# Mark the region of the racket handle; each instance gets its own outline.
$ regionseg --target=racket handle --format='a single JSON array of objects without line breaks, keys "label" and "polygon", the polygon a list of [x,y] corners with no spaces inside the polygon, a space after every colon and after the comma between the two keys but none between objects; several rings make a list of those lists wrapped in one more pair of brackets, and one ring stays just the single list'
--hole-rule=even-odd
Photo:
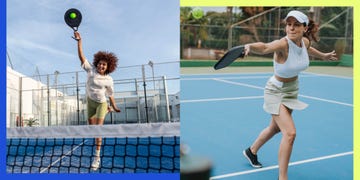
[{"label": "racket handle", "polygon": [[[71,28],[75,31],[73,32],[76,32],[78,31],[78,27],[73,27]],[[72,37],[73,39],[77,41],[81,40],[79,39],[78,39],[73,36]]]},{"label": "racket handle", "polygon": [[81,40],[76,38],[72,36],[71,36],[71,38],[75,39],[74,40],[78,41]]}]

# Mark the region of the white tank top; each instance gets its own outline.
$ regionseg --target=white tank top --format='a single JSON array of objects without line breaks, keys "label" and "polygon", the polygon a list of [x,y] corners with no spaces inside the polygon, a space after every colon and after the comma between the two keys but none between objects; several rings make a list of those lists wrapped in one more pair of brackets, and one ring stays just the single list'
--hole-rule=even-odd
[{"label": "white tank top", "polygon": [[295,77],[296,76],[302,71],[303,71],[308,68],[309,64],[309,57],[306,46],[305,45],[303,39],[302,42],[302,46],[300,47],[295,44],[292,40],[288,39],[288,37],[284,37],[287,39],[288,43],[289,50],[288,52],[288,56],[286,60],[283,64],[277,63],[274,58],[274,74],[280,77],[287,78]]}]

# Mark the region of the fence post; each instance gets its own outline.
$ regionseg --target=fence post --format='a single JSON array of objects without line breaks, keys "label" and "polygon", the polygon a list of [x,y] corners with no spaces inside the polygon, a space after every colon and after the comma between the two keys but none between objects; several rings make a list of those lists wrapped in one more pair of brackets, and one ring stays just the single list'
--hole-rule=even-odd
[{"label": "fence post", "polygon": [[163,76],[164,89],[166,104],[166,109],[168,122],[172,121],[171,120],[170,113],[169,103],[168,92],[167,87],[166,76]]},{"label": "fence post", "polygon": [[22,118],[22,77],[19,77],[19,110],[20,122]]},{"label": "fence post", "polygon": [[49,73],[46,77],[47,89],[48,101],[47,105],[48,103],[48,110],[47,108],[48,116],[48,126],[52,125],[51,124],[51,119],[50,104],[50,80]]},{"label": "fence post", "polygon": [[58,76],[60,72],[59,71],[55,71],[54,73],[55,77],[55,82],[54,80],[55,86],[55,104],[56,102],[55,107],[55,116],[56,116],[55,118],[56,122],[56,126],[58,126]]},{"label": "fence post", "polygon": [[143,64],[142,66],[142,73],[143,83],[144,89],[145,105],[146,121],[148,123],[149,123],[148,112],[147,98],[146,89],[145,73],[145,69]]},{"label": "fence post", "polygon": [[80,92],[79,85],[78,72],[76,72],[76,86],[77,100],[77,118],[78,124],[76,125],[80,125],[80,109],[79,105],[80,107],[79,102],[79,90]]}]

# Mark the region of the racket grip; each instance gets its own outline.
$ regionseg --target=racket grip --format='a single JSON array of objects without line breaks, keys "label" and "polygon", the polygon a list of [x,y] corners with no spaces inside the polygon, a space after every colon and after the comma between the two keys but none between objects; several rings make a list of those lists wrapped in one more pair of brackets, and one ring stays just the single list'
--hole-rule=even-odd
[{"label": "racket grip", "polygon": [[72,38],[77,41],[81,40],[79,39],[78,39],[72,36],[71,38]]},{"label": "racket grip", "polygon": [[239,58],[244,58],[245,56],[245,52],[243,51],[239,56]]},{"label": "racket grip", "polygon": [[[77,32],[78,28],[76,27],[72,27],[72,28],[74,31],[74,33]],[[72,37],[73,39],[77,41],[81,40],[79,39],[78,39],[73,36]]]}]

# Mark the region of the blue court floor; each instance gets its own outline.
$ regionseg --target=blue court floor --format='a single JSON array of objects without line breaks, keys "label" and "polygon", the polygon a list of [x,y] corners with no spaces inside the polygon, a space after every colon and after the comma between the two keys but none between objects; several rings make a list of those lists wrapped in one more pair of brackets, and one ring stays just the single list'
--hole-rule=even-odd
[{"label": "blue court floor", "polygon": [[[252,168],[242,154],[243,150],[250,146],[262,129],[269,124],[271,116],[262,110],[263,98],[263,89],[271,73],[235,73],[231,74],[181,75],[181,142],[187,144],[190,148],[190,155],[207,157],[213,162],[212,179],[234,180],[239,179],[278,179],[278,150],[281,138],[281,134],[276,135],[258,151],[258,158],[264,167],[259,169]],[[289,179],[293,180],[320,179],[353,179],[353,79],[348,77],[326,75],[311,73],[302,73],[299,77],[300,88],[299,93],[299,99],[309,105],[306,110],[292,112],[297,130],[297,134],[289,166]]]}]

